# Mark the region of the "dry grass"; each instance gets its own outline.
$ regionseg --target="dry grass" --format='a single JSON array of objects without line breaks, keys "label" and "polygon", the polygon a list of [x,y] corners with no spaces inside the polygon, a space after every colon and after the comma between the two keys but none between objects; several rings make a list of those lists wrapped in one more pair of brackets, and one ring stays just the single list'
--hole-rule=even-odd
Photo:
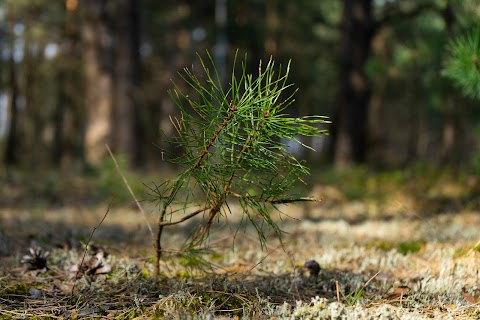
[{"label": "dry grass", "polygon": [[[83,253],[82,246],[105,213],[107,205],[27,209],[23,208],[2,209],[0,224],[0,314],[5,319],[44,318],[105,318],[128,319],[136,318],[205,319],[217,318],[302,319],[349,319],[356,318],[413,319],[430,318],[473,319],[480,318],[479,253],[474,247],[479,239],[480,215],[476,208],[462,203],[457,207],[443,204],[444,196],[433,213],[423,209],[414,193],[403,190],[382,194],[380,202],[370,197],[350,197],[337,186],[322,186],[313,191],[327,197],[323,203],[303,207],[291,205],[281,208],[290,218],[275,217],[286,232],[283,249],[275,238],[269,241],[269,246],[262,251],[254,232],[234,214],[228,218],[228,225],[219,225],[210,242],[216,251],[201,256],[208,262],[200,272],[194,260],[174,255],[162,262],[162,280],[156,284],[151,278],[151,237],[143,219],[132,207],[114,207],[93,237],[95,243],[104,247],[109,254],[104,262],[113,268],[105,277],[85,276],[76,280],[73,293],[72,266],[78,265]],[[27,271],[19,262],[32,240],[50,252],[47,272]],[[194,223],[169,229],[167,246],[175,251],[184,240]],[[462,197],[462,191],[453,186],[441,188],[435,186],[425,191],[424,195],[434,199],[440,195],[454,194],[453,201]],[[302,267],[304,262],[313,259],[323,267],[318,277],[308,277]],[[148,216],[154,224],[157,212],[155,208],[146,206]],[[389,191],[388,183],[376,185]]]}]

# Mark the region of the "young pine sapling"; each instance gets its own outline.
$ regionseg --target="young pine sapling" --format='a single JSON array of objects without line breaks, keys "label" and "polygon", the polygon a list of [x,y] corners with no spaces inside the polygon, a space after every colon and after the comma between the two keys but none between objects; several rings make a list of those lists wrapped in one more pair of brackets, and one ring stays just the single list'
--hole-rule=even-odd
[{"label": "young pine sapling", "polygon": [[281,68],[276,74],[274,61],[270,60],[263,69],[260,62],[258,77],[247,73],[246,59],[240,64],[241,73],[238,77],[235,71],[237,67],[235,58],[231,80],[227,89],[222,88],[212,57],[208,55],[208,62],[199,57],[202,68],[202,76],[198,76],[190,69],[185,68],[181,78],[194,91],[195,98],[185,94],[176,84],[169,93],[179,111],[179,116],[170,118],[176,132],[175,136],[166,140],[175,151],[174,155],[165,151],[167,161],[180,166],[181,172],[175,179],[169,180],[154,188],[160,204],[157,235],[154,244],[155,249],[154,276],[159,277],[159,265],[163,250],[161,242],[165,227],[182,223],[200,214],[204,214],[204,219],[190,236],[187,247],[193,249],[203,245],[214,223],[219,217],[230,213],[229,203],[236,201],[240,206],[243,215],[255,228],[263,246],[266,242],[265,227],[280,237],[282,232],[270,215],[276,204],[315,200],[310,198],[293,197],[287,192],[310,171],[289,152],[288,145],[292,140],[311,150],[298,139],[302,136],[317,136],[327,131],[317,127],[328,122],[327,117],[319,116],[289,117],[287,110],[294,100],[291,85],[287,81],[290,68],[290,63],[283,74]]}]

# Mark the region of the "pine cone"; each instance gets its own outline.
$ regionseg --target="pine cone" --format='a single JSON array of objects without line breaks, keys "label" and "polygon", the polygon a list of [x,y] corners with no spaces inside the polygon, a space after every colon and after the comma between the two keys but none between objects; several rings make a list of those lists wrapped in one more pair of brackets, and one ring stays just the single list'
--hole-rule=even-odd
[{"label": "pine cone", "polygon": [[40,247],[30,247],[29,249],[29,253],[26,255],[24,255],[20,262],[27,265],[27,270],[42,270],[47,268],[47,259],[49,255],[49,252],[47,251],[44,252]]},{"label": "pine cone", "polygon": [[318,262],[314,260],[310,260],[304,263],[304,269],[306,269],[308,277],[310,278],[315,277],[315,278],[319,275],[321,268]]}]

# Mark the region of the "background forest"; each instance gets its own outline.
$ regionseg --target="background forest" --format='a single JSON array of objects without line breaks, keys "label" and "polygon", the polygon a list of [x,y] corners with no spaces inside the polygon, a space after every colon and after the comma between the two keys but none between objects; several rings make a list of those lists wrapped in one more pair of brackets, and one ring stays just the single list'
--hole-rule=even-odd
[{"label": "background forest", "polygon": [[[0,319],[46,318],[187,319],[301,319],[305,318],[480,319],[480,243],[478,233],[480,226],[480,78],[478,56],[480,41],[480,0],[12,0],[0,0]],[[228,93],[217,89],[215,76],[204,71],[210,56]],[[302,148],[302,142],[317,150]]]},{"label": "background forest", "polygon": [[165,1],[143,0],[72,0],[60,1],[38,0],[8,0],[0,2],[0,136],[2,161],[6,168],[32,169],[45,168],[79,169],[85,164],[98,165],[106,155],[105,142],[111,146],[115,154],[123,154],[132,168],[158,167],[161,162],[162,135],[171,135],[172,127],[169,118],[175,109],[166,91],[172,87],[171,80],[179,82],[178,71],[197,63],[196,53],[211,52],[222,77],[227,85],[235,51],[248,56],[249,68],[256,71],[260,60],[267,61],[271,57],[284,66],[292,59],[290,79],[299,90],[295,104],[297,115],[328,115],[334,123],[328,127],[331,136],[309,141],[319,152],[304,154],[313,162],[330,163],[337,167],[366,164],[373,168],[396,168],[419,162],[454,165],[462,168],[475,166],[478,159],[479,111],[475,102],[464,97],[441,73],[446,55],[446,45],[449,39],[474,28],[480,14],[480,3],[474,0],[353,0],[293,1],[267,0]]}]

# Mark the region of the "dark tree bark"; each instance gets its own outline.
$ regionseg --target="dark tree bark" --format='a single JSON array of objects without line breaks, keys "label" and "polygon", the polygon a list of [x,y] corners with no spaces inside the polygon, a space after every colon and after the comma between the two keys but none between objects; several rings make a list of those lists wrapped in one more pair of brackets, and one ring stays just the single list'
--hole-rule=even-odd
[{"label": "dark tree bark", "polygon": [[372,39],[375,29],[372,12],[372,0],[343,0],[344,5],[341,29],[341,41],[339,87],[336,99],[335,113],[333,118],[332,139],[332,148],[331,152],[334,164],[340,167],[347,166],[365,161],[366,157],[367,139],[368,107],[370,96],[370,85],[364,71],[364,67],[370,53]]},{"label": "dark tree bark", "polygon": [[143,145],[140,118],[140,109],[138,105],[138,90],[140,79],[140,60],[139,56],[140,38],[139,26],[140,22],[138,3],[136,0],[119,0],[115,2],[116,8],[115,20],[116,26],[116,55],[114,91],[114,133],[113,137],[114,143],[114,150],[126,155],[130,161],[130,164],[138,166],[141,164],[142,160],[141,146]]}]

